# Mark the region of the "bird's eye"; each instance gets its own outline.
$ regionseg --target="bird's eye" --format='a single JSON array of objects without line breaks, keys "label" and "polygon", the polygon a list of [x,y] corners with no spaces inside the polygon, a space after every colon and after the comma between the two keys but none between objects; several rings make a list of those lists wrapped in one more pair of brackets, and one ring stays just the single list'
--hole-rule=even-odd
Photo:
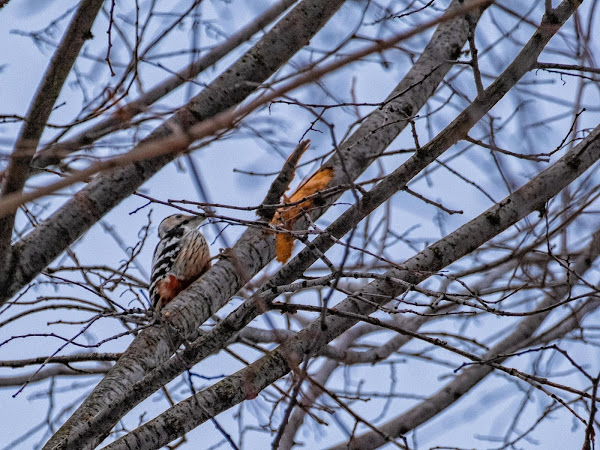
[{"label": "bird's eye", "polygon": [[180,214],[179,214],[175,216],[178,218],[182,218],[184,216]]}]

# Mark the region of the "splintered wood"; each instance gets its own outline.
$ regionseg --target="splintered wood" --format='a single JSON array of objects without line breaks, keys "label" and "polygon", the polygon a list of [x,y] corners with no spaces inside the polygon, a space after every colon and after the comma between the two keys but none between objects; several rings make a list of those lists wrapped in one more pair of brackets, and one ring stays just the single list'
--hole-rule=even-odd
[{"label": "splintered wood", "polygon": [[[297,221],[302,215],[304,211],[309,211],[315,204],[315,197],[314,195],[326,188],[333,177],[334,173],[333,168],[322,168],[314,174],[292,194],[289,198],[284,195],[284,203],[291,203],[292,205],[288,207],[283,207],[278,209],[271,222],[286,229],[291,231]],[[283,232],[279,232],[276,237],[276,253],[277,261],[284,263],[288,261],[291,256],[294,242],[294,238],[292,234]]]}]

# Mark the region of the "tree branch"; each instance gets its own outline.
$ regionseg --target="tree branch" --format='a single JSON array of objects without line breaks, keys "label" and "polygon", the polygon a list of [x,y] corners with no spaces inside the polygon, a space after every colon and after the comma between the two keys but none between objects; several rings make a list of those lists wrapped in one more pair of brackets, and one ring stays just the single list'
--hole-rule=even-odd
[{"label": "tree branch", "polygon": [[[406,118],[420,109],[435,90],[451,66],[451,60],[457,58],[467,38],[468,24],[465,18],[460,16],[440,25],[422,54],[406,76],[388,97],[383,108],[376,109],[350,138],[340,146],[339,154],[345,155],[344,165],[350,177],[357,177],[376,156],[381,154],[407,124]],[[166,309],[169,313],[169,324],[183,336],[189,335],[216,310],[223,306],[248,277],[256,273],[274,257],[273,235],[249,229],[230,252],[233,256],[219,262],[199,280],[178,296]],[[140,380],[145,372],[166,360],[173,350],[170,344],[174,337],[162,328],[154,328],[141,333],[115,367],[115,378],[119,383],[111,388],[111,394],[97,388],[93,396],[111,406],[98,414],[99,407],[95,406],[92,414],[101,416],[116,411],[114,402],[122,400],[128,388],[120,383],[133,383]],[[107,432],[103,427],[113,427],[107,421],[86,430],[90,423],[82,423],[80,430],[73,432],[68,441],[79,439],[76,434],[90,432],[97,435]],[[346,176],[340,167],[339,156],[335,155],[326,165],[332,166],[337,176],[336,183],[346,183]],[[459,2],[454,1],[448,11],[454,12]],[[238,274],[236,267],[245,267],[246,274]],[[126,371],[120,365],[121,361],[125,362]],[[89,410],[86,404],[82,407]]]},{"label": "tree branch", "polygon": [[[152,442],[157,446],[164,445],[189,431],[213,416],[248,398],[253,398],[263,389],[290,371],[290,360],[299,361],[306,355],[313,355],[323,346],[357,323],[358,319],[327,315],[324,328],[321,319],[317,319],[284,344],[252,364],[208,388],[172,407],[164,413],[110,444],[107,449],[127,449],[140,440]],[[543,207],[546,202],[587,170],[600,159],[600,124],[582,141],[555,163],[502,201],[447,236],[406,261],[401,268],[388,271],[387,275],[415,284],[422,282],[431,275],[468,254],[531,213]],[[376,305],[384,303],[405,291],[404,285],[377,280],[336,305],[336,311],[357,317],[369,315],[376,310]],[[534,314],[526,319],[540,317]]]},{"label": "tree branch", "polygon": [[[31,104],[13,151],[2,181],[1,197],[21,192],[29,174],[30,164],[55,103],[85,41],[93,37],[90,31],[104,0],[83,0],[76,11],[60,44],[53,56]],[[13,264],[10,245],[15,218],[15,212],[0,218],[0,282],[0,286],[5,285],[10,277]]]},{"label": "tree branch", "polygon": [[[484,364],[472,366],[464,370],[449,383],[437,392],[422,402],[401,415],[379,426],[379,428],[393,436],[398,436],[416,428],[456,402],[466,393],[494,370],[493,366]],[[482,360],[491,360],[495,363],[501,363],[507,359],[503,354],[517,351],[531,346],[532,336],[552,311],[550,308],[570,293],[571,287],[567,277],[564,284],[539,302],[537,309],[540,313],[523,318],[514,331],[482,356]],[[600,231],[596,231],[595,235],[591,240],[589,246],[573,264],[572,271],[579,276],[583,276],[600,254]],[[380,436],[372,432],[368,432],[362,435],[355,437],[350,441],[331,448],[337,450],[348,449],[375,448],[385,443]]]},{"label": "tree branch", "polygon": [[[157,129],[144,141],[160,139],[173,133],[173,129],[186,130],[196,123],[238,103],[255,90],[257,85],[265,80],[310,40],[337,10],[344,1],[304,0],[276,24],[258,43],[162,126]],[[104,214],[130,194],[172,159],[172,155],[164,155],[142,161],[96,178],[69,202],[15,246],[20,258],[21,265],[17,266],[17,275],[10,289],[10,296],[35,275],[68,245],[85,231]],[[141,378],[156,362],[165,360],[174,351],[170,339],[172,333],[163,326],[155,326],[152,333],[140,333],[130,348],[83,404],[46,444],[45,448],[61,448],[61,443],[71,432],[74,427],[84,426],[86,421],[80,420],[83,414],[89,417],[108,405],[126,391],[131,383]],[[242,278],[236,272],[238,263],[213,265],[213,272],[223,274],[224,278],[237,280],[229,288],[223,291],[228,297],[234,294]],[[264,248],[269,241],[261,233],[254,233],[254,238],[248,247]],[[249,265],[246,270],[256,273],[267,262],[262,260]],[[210,302],[199,306],[204,312],[201,317],[210,317]],[[237,261],[241,255],[236,255],[230,260]]]},{"label": "tree branch", "polygon": [[280,0],[260,16],[235,33],[224,42],[216,46],[208,53],[165,80],[150,89],[135,100],[120,108],[109,117],[80,132],[76,135],[64,141],[48,145],[38,151],[34,157],[32,163],[33,168],[40,169],[58,163],[67,155],[82,148],[111,133],[126,127],[135,116],[146,111],[148,107],[160,99],[196,77],[202,72],[216,63],[259,31],[271,23],[297,0]]}]

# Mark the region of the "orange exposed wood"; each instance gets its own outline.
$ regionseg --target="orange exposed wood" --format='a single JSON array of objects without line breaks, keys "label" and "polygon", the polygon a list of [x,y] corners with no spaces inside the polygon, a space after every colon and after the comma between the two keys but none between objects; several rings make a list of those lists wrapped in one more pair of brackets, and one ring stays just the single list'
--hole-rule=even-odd
[{"label": "orange exposed wood", "polygon": [[[301,216],[303,212],[311,209],[314,205],[314,198],[308,198],[321,191],[327,187],[333,177],[334,173],[333,169],[327,167],[319,170],[294,192],[289,199],[284,195],[284,202],[294,203],[299,202],[298,204],[287,207],[280,208],[273,218],[272,223],[282,226],[288,230],[292,230],[296,222]],[[287,233],[278,233],[276,237],[276,253],[278,261],[284,263],[290,258],[293,248],[294,239],[292,235]],[[300,201],[306,198],[308,199]]]}]

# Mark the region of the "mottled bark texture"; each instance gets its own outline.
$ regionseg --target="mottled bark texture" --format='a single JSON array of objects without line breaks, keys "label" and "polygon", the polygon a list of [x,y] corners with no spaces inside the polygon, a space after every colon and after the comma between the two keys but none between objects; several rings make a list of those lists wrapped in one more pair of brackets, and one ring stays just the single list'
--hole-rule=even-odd
[{"label": "mottled bark texture", "polygon": [[[402,269],[393,269],[387,272],[390,281],[376,280],[335,306],[340,315],[326,315],[324,328],[320,319],[313,322],[288,341],[254,363],[197,394],[175,405],[164,413],[109,445],[106,449],[157,448],[179,437],[215,415],[248,398],[253,398],[262,390],[286,374],[307,355],[314,355],[319,349],[357,323],[360,316],[367,316],[376,310],[376,304],[382,304],[406,291],[405,283],[396,283],[391,279],[398,279],[410,284],[418,284],[434,273],[468,254],[531,213],[541,210],[545,203],[587,170],[600,159],[600,125],[581,142],[558,161],[515,192],[474,219],[405,262]],[[472,370],[492,370],[486,366],[475,366]]]},{"label": "mottled bark texture", "polygon": [[235,33],[223,43],[218,45],[177,73],[143,93],[140,97],[120,108],[109,117],[67,139],[55,144],[51,144],[39,150],[34,157],[32,163],[33,169],[39,169],[59,163],[67,155],[93,143],[104,136],[128,126],[132,118],[145,111],[150,106],[179,87],[192,80],[202,72],[213,65],[236,48],[248,40],[255,34],[271,23],[297,0],[280,0],[259,17]]},{"label": "mottled bark texture", "polygon": [[[493,371],[493,367],[484,363],[466,368],[449,383],[437,392],[411,409],[379,426],[378,429],[387,435],[398,437],[426,422],[456,402],[466,393]],[[501,363],[508,358],[502,356],[531,346],[535,340],[531,338],[544,321],[553,311],[552,306],[558,303],[571,292],[572,285],[566,277],[562,285],[555,288],[552,295],[548,295],[539,302],[537,309],[538,313],[524,318],[520,321],[515,330],[482,356],[482,360],[491,360],[495,363]],[[572,273],[582,277],[600,255],[600,236],[597,231],[588,247],[577,259],[571,267]],[[368,432],[347,442],[331,448],[336,450],[349,449],[360,449],[375,448],[385,444],[384,440],[376,433]]]},{"label": "mottled bark texture", "polygon": [[[336,175],[332,186],[355,179],[377,155],[381,154],[407,124],[407,120],[421,108],[433,93],[452,65],[451,61],[459,55],[468,35],[468,21],[461,17],[439,26],[423,53],[407,75],[388,97],[383,108],[375,110],[349,140],[341,145],[337,154],[326,164],[333,168]],[[183,336],[189,335],[214,311],[226,304],[232,294],[274,257],[273,236],[263,231],[248,230],[232,250],[230,257],[217,263],[205,276],[181,294],[166,308],[169,313],[169,323]],[[115,369],[115,379],[113,387],[104,382],[110,391],[103,389],[92,395],[107,404],[117,401],[126,390],[128,384],[140,380],[142,374],[162,362],[174,351],[168,339],[173,339],[173,331],[169,336],[163,328],[155,327],[140,334],[122,359],[127,368],[120,369],[120,361]],[[342,170],[338,155],[343,155],[345,170]],[[101,408],[96,404],[91,414],[96,415]],[[105,423],[98,430],[98,434],[105,433]],[[453,8],[460,2],[456,1],[452,3]],[[73,433],[85,432],[83,428]],[[238,271],[243,266],[245,273]]]},{"label": "mottled bark texture", "polygon": [[[444,253],[445,249],[432,246],[427,260],[421,262],[422,254],[410,260],[417,265],[415,269],[426,271],[428,274],[432,271],[439,270],[438,264],[444,264],[440,268],[452,262],[452,260],[444,261],[444,257],[449,255],[456,258],[463,256],[471,251],[493,236],[493,234],[486,238],[486,230],[483,230],[476,238],[474,243],[472,239],[471,240],[466,237],[474,237],[477,227],[484,225],[488,222],[495,226],[503,222],[496,217],[499,213],[493,209],[481,216],[486,220],[479,220],[475,226],[456,241],[451,243],[450,245],[460,249],[458,255],[454,252],[450,251]],[[516,76],[520,72],[524,73],[531,65],[531,60],[535,61],[535,59],[541,50],[550,38],[553,33],[557,31],[558,27],[554,26],[549,27],[547,23],[544,23],[527,46],[523,50],[522,54],[530,59],[529,64],[522,65],[525,61],[517,61],[516,65],[522,67],[509,67],[505,73],[507,74],[506,78],[499,79],[497,84],[492,86],[488,89],[490,93],[506,91],[508,85],[514,84],[521,76]],[[508,216],[508,220],[517,220],[525,215],[533,209],[540,208],[544,201],[549,197],[536,193],[533,197],[526,200],[529,202],[524,208],[533,208],[526,212],[522,211],[523,204],[520,209],[513,210],[512,212],[516,214],[524,214],[516,218]],[[564,24],[572,12],[569,3],[563,2],[560,7],[555,10],[555,17],[559,17]],[[586,153],[586,157],[590,158],[586,164],[591,164],[597,150],[595,141],[596,137],[592,134],[586,143],[594,142],[590,147],[592,153]],[[572,160],[578,160],[577,152],[571,153],[562,160],[563,166],[575,165]],[[564,186],[564,183],[551,183],[545,194],[552,196],[558,191],[554,189],[558,186]],[[512,208],[507,206],[513,201],[509,198],[497,207],[502,211],[511,211]],[[533,181],[526,186],[529,186],[536,181],[544,180],[547,171],[539,176]],[[552,175],[557,176],[556,171],[565,168],[554,165]],[[329,326],[327,332],[320,334],[327,337],[333,329]],[[586,152],[589,150],[584,147],[578,145],[578,151]],[[406,275],[410,282],[418,282],[418,277],[411,281],[408,273]],[[383,289],[380,293],[386,295],[385,286],[379,286]],[[517,198],[519,194],[524,191],[521,190],[514,194]],[[257,389],[261,390],[264,386],[260,388],[253,386],[252,390]],[[319,331],[313,328],[311,334]],[[283,372],[280,376],[284,374],[288,367],[285,367]],[[451,241],[454,234],[448,239]],[[502,231],[496,229],[496,233]],[[485,240],[481,242],[482,236]],[[424,266],[418,267],[420,263]],[[337,330],[340,333],[344,330]],[[256,373],[251,376],[258,376]],[[479,113],[476,107],[475,108],[476,112]],[[388,296],[393,294],[387,293]],[[327,319],[330,320],[338,320],[336,319]],[[568,178],[571,180],[575,178]],[[374,195],[373,198],[378,197]],[[336,336],[329,336],[332,338]]]},{"label": "mottled bark texture", "polygon": [[[21,192],[29,175],[31,162],[56,101],[76,59],[85,41],[92,38],[91,29],[104,0],[84,0],[80,4],[71,21],[67,30],[54,54],[32,101],[2,180],[1,198],[11,194]],[[6,286],[12,276],[17,258],[13,258],[13,252],[10,245],[15,219],[15,212],[0,218],[0,276],[0,286]]]},{"label": "mottled bark texture", "polygon": [[[173,134],[175,130],[184,130],[197,123],[241,102],[309,41],[341,5],[344,1],[305,0],[292,10],[252,48],[163,125],[154,131],[145,141],[160,139]],[[111,209],[174,158],[174,155],[165,155],[136,163],[96,177],[69,202],[14,246],[16,258],[13,280],[4,290],[6,299],[11,296]],[[158,325],[151,332],[141,333],[129,349],[83,404],[47,443],[45,448],[58,448],[74,427],[84,426],[87,420],[120,396],[147,371],[169,357],[175,351],[169,337],[174,331]],[[262,232],[234,255],[241,260],[249,259],[247,270],[255,273],[269,260],[254,257],[266,252],[262,249],[269,246],[269,239],[262,239]],[[223,279],[238,279],[237,264],[216,264],[210,272],[223,275]],[[227,284],[219,285],[207,279],[208,293],[219,292],[228,298],[238,289]],[[203,308],[208,318],[211,306],[208,302]]]},{"label": "mottled bark texture", "polygon": [[[342,4],[342,0],[326,2],[315,0],[303,1],[287,15],[254,46],[220,76],[143,141],[157,140],[185,130],[201,121],[238,104],[243,100],[306,44]],[[12,278],[0,290],[4,301],[30,281],[55,258],[102,217],[176,156],[169,154],[137,162],[96,177],[71,200],[14,246],[14,256]]]}]

